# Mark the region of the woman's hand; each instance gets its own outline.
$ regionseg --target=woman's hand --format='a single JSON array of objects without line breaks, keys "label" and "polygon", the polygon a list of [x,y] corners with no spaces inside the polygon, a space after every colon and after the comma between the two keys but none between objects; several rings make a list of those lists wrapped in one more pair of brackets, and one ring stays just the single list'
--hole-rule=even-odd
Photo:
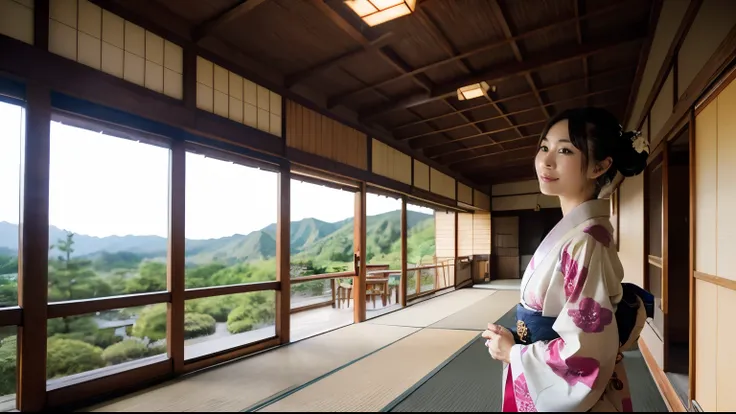
[{"label": "woman's hand", "polygon": [[492,358],[506,363],[510,363],[510,355],[511,349],[515,342],[513,336],[509,330],[499,325],[493,324],[488,324],[488,329],[482,335],[483,338],[487,339],[486,345]]}]

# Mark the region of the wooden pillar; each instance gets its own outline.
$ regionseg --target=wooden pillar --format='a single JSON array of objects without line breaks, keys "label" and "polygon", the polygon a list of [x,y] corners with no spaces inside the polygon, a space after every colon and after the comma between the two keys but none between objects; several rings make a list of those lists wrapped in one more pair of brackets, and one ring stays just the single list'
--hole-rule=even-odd
[{"label": "wooden pillar", "polygon": [[400,288],[400,302],[402,307],[405,307],[407,303],[407,234],[408,236],[407,227],[407,208],[406,197],[402,197],[401,224],[401,265]]},{"label": "wooden pillar", "polygon": [[454,215],[454,263],[453,270],[454,286],[457,287],[458,285],[458,277],[457,279],[458,271],[458,234],[459,216],[460,212],[455,212]]},{"label": "wooden pillar", "polygon": [[179,374],[184,372],[184,352],[185,274],[185,222],[186,158],[185,143],[181,141],[172,141],[170,160],[169,221],[167,280],[167,286],[171,296],[171,301],[168,305],[167,320],[167,347],[168,355],[171,359],[173,372]]},{"label": "wooden pillar", "polygon": [[26,90],[27,104],[26,110],[25,141],[22,160],[21,203],[21,211],[19,235],[19,257],[18,304],[23,310],[23,325],[18,328],[17,387],[17,407],[19,411],[40,411],[45,408],[46,396],[46,372],[47,350],[46,334],[47,326],[49,227],[49,184],[51,108],[49,88],[29,83]]},{"label": "wooden pillar", "polygon": [[359,323],[366,320],[366,221],[366,186],[365,182],[361,182],[359,191],[355,193],[354,236],[354,251],[357,257],[356,265],[358,270],[357,277],[354,278],[353,294],[354,308],[354,322]]},{"label": "wooden pillar", "polygon": [[695,210],[696,206],[696,181],[695,176],[696,172],[695,157],[695,141],[696,137],[695,130],[695,112],[691,109],[689,115],[689,181],[690,185],[689,204],[689,230],[690,234],[689,247],[689,270],[688,268],[690,293],[689,302],[689,374],[689,408],[693,409],[693,402],[696,398],[695,392],[696,386],[696,380],[695,376],[696,368],[696,340],[697,336],[696,327],[696,284],[694,276],[695,266],[695,248],[696,214]]},{"label": "wooden pillar", "polygon": [[281,344],[288,344],[290,341],[290,322],[291,310],[290,295],[291,291],[290,272],[290,167],[287,161],[281,168],[278,181],[278,211],[276,245],[276,256],[277,260],[276,273],[277,281],[280,282],[280,288],[276,293],[276,334]]},{"label": "wooden pillar", "polygon": [[185,107],[190,110],[195,111],[196,109],[196,97],[197,85],[196,81],[197,73],[197,54],[194,45],[187,45],[183,47],[183,102]]}]

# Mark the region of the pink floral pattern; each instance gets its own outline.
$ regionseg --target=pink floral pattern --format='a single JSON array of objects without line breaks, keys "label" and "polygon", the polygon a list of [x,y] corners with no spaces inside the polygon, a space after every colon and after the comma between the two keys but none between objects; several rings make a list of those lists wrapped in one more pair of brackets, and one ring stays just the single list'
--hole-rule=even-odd
[{"label": "pink floral pattern", "polygon": [[633,408],[632,401],[630,398],[623,398],[622,401],[622,411],[625,412],[633,412]]},{"label": "pink floral pattern", "polygon": [[528,388],[527,382],[523,373],[514,381],[514,395],[518,412],[535,412],[537,411],[530,394]]},{"label": "pink floral pattern", "polygon": [[605,246],[605,247],[609,247],[612,240],[612,236],[608,230],[604,226],[600,225],[594,225],[588,227],[584,229],[584,233],[591,235],[594,239]]},{"label": "pink floral pattern", "polygon": [[571,386],[581,383],[592,389],[598,376],[600,365],[596,359],[585,357],[572,357],[568,358],[563,361],[560,355],[561,350],[564,348],[564,341],[559,338],[552,341],[548,344],[547,357],[546,363],[552,370],[557,375],[564,380]]},{"label": "pink floral pattern", "polygon": [[566,298],[572,302],[576,302],[579,297],[587,278],[588,268],[581,266],[571,257],[566,248],[563,252],[561,263],[561,271],[564,276],[564,287]]},{"label": "pink floral pattern", "polygon": [[611,324],[613,317],[613,311],[603,307],[593,299],[588,297],[581,299],[578,310],[569,309],[568,314],[573,320],[576,326],[587,333],[597,333],[602,332],[607,325]]},{"label": "pink floral pattern", "polygon": [[543,298],[541,298],[535,294],[536,293],[530,291],[525,293],[526,298],[525,299],[526,304],[530,307],[536,310],[541,311],[543,308]]}]

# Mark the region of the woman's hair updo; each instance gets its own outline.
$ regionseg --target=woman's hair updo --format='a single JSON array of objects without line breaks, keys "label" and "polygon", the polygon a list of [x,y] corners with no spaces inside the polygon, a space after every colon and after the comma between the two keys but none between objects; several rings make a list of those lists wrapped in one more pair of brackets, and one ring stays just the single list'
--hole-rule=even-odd
[{"label": "woman's hair updo", "polygon": [[615,116],[605,109],[592,107],[565,110],[549,120],[541,134],[540,141],[546,136],[550,128],[558,122],[567,119],[569,124],[569,136],[573,145],[581,151],[584,171],[588,166],[590,155],[594,162],[600,162],[611,156],[612,164],[608,171],[597,179],[597,193],[604,187],[612,182],[619,171],[625,178],[637,175],[645,169],[649,152],[648,144],[638,131],[624,131]]}]

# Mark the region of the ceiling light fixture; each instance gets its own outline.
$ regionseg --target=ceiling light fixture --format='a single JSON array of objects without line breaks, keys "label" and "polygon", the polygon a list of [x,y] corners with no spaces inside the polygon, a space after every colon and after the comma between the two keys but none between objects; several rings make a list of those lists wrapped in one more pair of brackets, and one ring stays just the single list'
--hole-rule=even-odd
[{"label": "ceiling light fixture", "polygon": [[473,99],[481,97],[485,95],[490,88],[495,92],[495,86],[491,87],[484,81],[482,82],[462,87],[457,90],[457,96],[460,101]]},{"label": "ceiling light fixture", "polygon": [[415,10],[417,0],[345,0],[345,4],[348,6],[370,26],[375,26],[400,17],[411,14]]}]

